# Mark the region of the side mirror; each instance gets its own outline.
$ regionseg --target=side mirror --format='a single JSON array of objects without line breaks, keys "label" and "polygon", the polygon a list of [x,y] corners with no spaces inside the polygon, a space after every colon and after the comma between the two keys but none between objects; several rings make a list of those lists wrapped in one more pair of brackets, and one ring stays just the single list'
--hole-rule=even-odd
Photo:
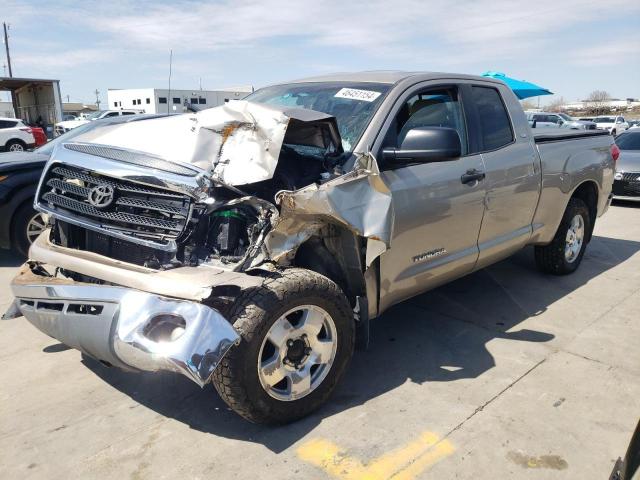
[{"label": "side mirror", "polygon": [[461,143],[459,135],[455,129],[443,127],[417,127],[408,131],[399,148],[387,148],[383,149],[383,158],[385,162],[390,165],[404,165],[414,163],[424,163],[445,161],[460,157],[462,153]]}]

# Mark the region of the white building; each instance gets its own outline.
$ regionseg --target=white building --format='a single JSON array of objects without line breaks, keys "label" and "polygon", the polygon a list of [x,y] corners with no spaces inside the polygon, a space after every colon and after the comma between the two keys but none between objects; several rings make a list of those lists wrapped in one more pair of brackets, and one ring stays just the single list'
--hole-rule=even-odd
[{"label": "white building", "polygon": [[201,109],[215,107],[231,100],[244,98],[254,90],[251,86],[242,86],[233,88],[216,90],[173,90],[152,88],[134,89],[108,89],[108,105],[106,109],[112,110],[129,109],[141,110],[145,113],[182,113],[186,110],[184,106],[185,102],[196,105]]},{"label": "white building", "polygon": [[14,110],[13,107],[13,103],[10,101],[0,101],[0,117],[10,118],[14,118],[15,116]]},{"label": "white building", "polygon": [[640,106],[640,100],[633,98],[628,98],[624,100],[612,99],[604,100],[595,104],[593,101],[585,100],[570,103],[560,106],[560,110],[567,110],[578,111],[592,109],[597,106],[603,109],[608,109],[612,112],[630,110]]}]

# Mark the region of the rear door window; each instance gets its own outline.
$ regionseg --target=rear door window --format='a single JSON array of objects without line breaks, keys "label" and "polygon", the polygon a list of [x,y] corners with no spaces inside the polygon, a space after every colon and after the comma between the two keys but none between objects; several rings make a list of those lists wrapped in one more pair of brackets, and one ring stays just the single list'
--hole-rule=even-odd
[{"label": "rear door window", "polygon": [[472,86],[472,98],[477,110],[480,124],[480,133],[482,148],[483,152],[497,149],[507,145],[514,141],[514,137],[508,113],[499,93],[496,89],[489,87]]},{"label": "rear door window", "polygon": [[18,122],[14,121],[0,120],[0,129],[5,129],[12,128],[16,127]]}]

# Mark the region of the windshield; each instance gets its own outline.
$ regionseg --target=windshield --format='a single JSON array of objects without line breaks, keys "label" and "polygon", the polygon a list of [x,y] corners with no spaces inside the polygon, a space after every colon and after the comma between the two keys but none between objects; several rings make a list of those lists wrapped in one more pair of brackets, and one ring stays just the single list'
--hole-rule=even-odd
[{"label": "windshield", "polygon": [[274,86],[261,89],[244,99],[246,100],[273,105],[296,108],[307,108],[328,114],[336,117],[343,148],[345,152],[351,152],[377,109],[390,86],[385,84],[371,83],[320,82],[322,83],[304,83]]},{"label": "windshield", "polygon": [[596,117],[593,121],[597,123],[615,123],[615,118],[613,117]]},{"label": "windshield", "polygon": [[621,150],[640,150],[640,132],[634,132],[630,133],[624,133],[620,135],[615,138],[615,142]]},{"label": "windshield", "polygon": [[572,117],[564,113],[558,113],[559,116],[563,119],[567,121],[573,121]]},{"label": "windshield", "polygon": [[97,111],[85,117],[86,119],[91,120],[98,119],[100,116],[101,115],[105,113],[107,111]]}]

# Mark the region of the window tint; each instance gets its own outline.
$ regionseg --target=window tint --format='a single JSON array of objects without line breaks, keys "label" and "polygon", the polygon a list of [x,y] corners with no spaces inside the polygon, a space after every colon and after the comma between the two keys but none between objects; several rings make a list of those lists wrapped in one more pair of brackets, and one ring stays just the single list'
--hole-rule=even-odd
[{"label": "window tint", "polygon": [[180,97],[173,97],[173,104],[180,104],[181,102],[181,101]]},{"label": "window tint", "polygon": [[159,97],[158,100],[159,104],[166,104],[167,102],[167,98],[165,97]]},{"label": "window tint", "polygon": [[102,118],[105,118],[117,116],[119,115],[119,112],[111,112],[107,114]]},{"label": "window tint", "polygon": [[460,137],[463,155],[467,153],[467,139],[465,122],[461,104],[456,91],[452,89],[444,90],[431,90],[414,95],[403,105],[395,119],[395,125],[391,126],[384,143],[387,146],[400,147],[408,132],[412,129],[420,127],[445,127],[455,129]]},{"label": "window tint", "polygon": [[18,123],[14,121],[0,120],[0,129],[14,128],[17,124]]},{"label": "window tint", "polygon": [[615,142],[621,150],[633,150],[640,151],[640,132],[629,131],[620,135],[615,138]]},{"label": "window tint", "polygon": [[489,87],[480,87],[472,86],[473,101],[475,104],[479,115],[481,139],[484,151],[493,150],[511,143],[514,139],[508,114],[499,94],[497,90]]},{"label": "window tint", "polygon": [[135,112],[125,111],[124,112],[123,110],[122,115],[135,115]]}]

